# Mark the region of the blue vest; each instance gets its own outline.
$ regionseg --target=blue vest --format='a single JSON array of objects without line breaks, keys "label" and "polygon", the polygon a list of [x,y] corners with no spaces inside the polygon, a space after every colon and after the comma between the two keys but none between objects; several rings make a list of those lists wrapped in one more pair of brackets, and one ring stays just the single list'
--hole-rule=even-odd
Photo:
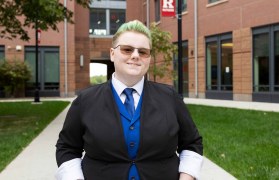
[{"label": "blue vest", "polygon": [[[120,98],[116,92],[113,86],[112,85],[112,89],[113,95],[119,110],[123,129],[125,138],[126,145],[129,156],[131,159],[135,159],[137,154],[138,149],[140,140],[140,116],[142,101],[142,94],[141,96],[134,114],[133,117],[129,114],[125,107]],[[135,164],[132,164],[129,171],[129,180],[139,180],[139,175]]]}]

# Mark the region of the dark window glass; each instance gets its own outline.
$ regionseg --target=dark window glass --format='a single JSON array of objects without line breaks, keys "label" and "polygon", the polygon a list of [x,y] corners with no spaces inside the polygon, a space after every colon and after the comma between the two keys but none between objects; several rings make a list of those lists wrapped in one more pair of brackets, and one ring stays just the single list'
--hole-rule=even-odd
[{"label": "dark window glass", "polygon": [[230,34],[221,34],[223,35],[218,35],[206,38],[206,89],[209,90],[228,91],[232,91],[233,89],[233,50],[232,35]]},{"label": "dark window glass", "polygon": [[275,84],[275,91],[279,91],[279,31],[276,31],[275,34],[275,48],[274,63],[274,68]]},{"label": "dark window glass", "polygon": [[221,60],[222,58],[221,65],[221,90],[232,90],[232,76],[233,68],[232,59],[232,55],[233,45],[231,40],[226,40],[221,42]]},{"label": "dark window glass", "polygon": [[[35,54],[36,56],[35,52],[31,51],[27,51],[25,54],[25,59],[27,63],[28,63],[31,70],[31,75],[32,75],[30,80],[28,81],[31,83],[35,83],[36,79],[35,78],[36,65]],[[38,80],[40,83],[40,67],[38,70],[38,78],[39,76]],[[38,61],[39,66],[38,64],[39,68],[40,66],[40,62],[42,61]],[[38,57],[40,57],[40,53],[39,51]]]},{"label": "dark window glass", "polygon": [[[4,46],[0,46],[0,64],[3,60],[4,62],[5,54],[5,49],[4,51],[5,47]],[[0,97],[4,96],[3,92],[4,90],[4,89],[0,83]]]},{"label": "dark window glass", "polygon": [[115,34],[118,28],[124,23],[125,23],[125,10],[123,10],[111,9],[110,12],[110,33],[111,35]]},{"label": "dark window glass", "polygon": [[155,21],[158,22],[160,21],[160,0],[155,0]]},{"label": "dark window glass", "polygon": [[107,35],[106,24],[106,9],[91,9],[90,14],[90,23],[89,34],[98,35]]},{"label": "dark window glass", "polygon": [[[54,91],[54,90],[58,91],[59,90],[60,78],[60,72],[59,49],[57,48],[39,48],[38,59],[38,78],[39,86],[41,90],[47,90]],[[35,89],[34,88],[36,80],[36,59],[35,48],[29,47],[27,47],[25,51],[25,61],[29,64],[31,71],[32,76],[30,80],[28,81],[26,89],[29,90]]]},{"label": "dark window glass", "polygon": [[209,42],[211,43],[207,43],[206,51],[207,65],[207,90],[217,90],[218,79],[217,78],[218,73],[217,68],[218,68],[217,57],[217,42]]},{"label": "dark window glass", "polygon": [[209,0],[208,3],[213,3],[221,0]]},{"label": "dark window glass", "polygon": [[59,71],[59,52],[45,52],[44,55],[44,88],[49,90],[58,89],[59,89],[59,76],[60,78]]},{"label": "dark window glass", "polygon": [[275,31],[274,34],[274,91],[279,91],[279,31]]},{"label": "dark window glass", "polygon": [[4,51],[5,47],[4,46],[0,46],[0,62],[4,60],[5,56],[5,49]]},{"label": "dark window glass", "polygon": [[[181,8],[182,12],[188,11],[187,10],[187,0],[181,0]],[[178,0],[176,0],[176,12],[178,12]]]},{"label": "dark window glass", "polygon": [[254,47],[253,51],[254,53],[253,57],[254,61],[254,90],[255,92],[262,91],[268,91],[270,90],[269,79],[269,53],[269,33],[264,33],[262,34],[254,35],[253,43]]}]

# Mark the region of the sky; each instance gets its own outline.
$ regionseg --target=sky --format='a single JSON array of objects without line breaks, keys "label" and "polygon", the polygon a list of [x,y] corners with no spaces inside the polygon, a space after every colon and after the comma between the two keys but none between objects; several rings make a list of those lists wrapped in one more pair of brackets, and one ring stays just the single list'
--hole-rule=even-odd
[{"label": "sky", "polygon": [[90,63],[90,77],[94,76],[103,75],[107,75],[107,66],[105,64],[97,63]]}]

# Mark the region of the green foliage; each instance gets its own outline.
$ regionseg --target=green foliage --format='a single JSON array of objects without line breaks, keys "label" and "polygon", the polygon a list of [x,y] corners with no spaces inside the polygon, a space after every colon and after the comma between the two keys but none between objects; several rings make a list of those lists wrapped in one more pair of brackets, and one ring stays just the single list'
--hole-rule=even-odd
[{"label": "green foliage", "polygon": [[26,62],[15,60],[11,62],[6,60],[5,60],[0,63],[0,85],[5,88],[4,89],[6,97],[12,96],[16,96],[17,91],[22,89],[27,81],[30,80],[31,76],[31,71],[28,65]]},{"label": "green foliage", "polygon": [[272,180],[278,179],[279,175],[279,113],[248,110],[230,108],[212,107],[197,105],[187,105],[195,122],[200,132],[203,137],[204,151],[205,156],[220,166],[240,180]]},{"label": "green foliage", "polygon": [[70,102],[63,101],[46,101],[41,104],[35,105],[30,102],[0,102],[0,173],[30,142],[60,113]]},{"label": "green foliage", "polygon": [[[172,79],[174,73],[170,69],[169,67],[173,59],[173,55],[178,52],[177,51],[177,46],[171,43],[171,33],[166,31],[163,31],[157,27],[155,23],[152,23],[150,28],[151,32],[152,42],[152,55],[153,63],[151,63],[151,67],[150,70],[153,75],[154,81],[156,81],[156,77],[158,76],[161,78],[165,76],[167,73],[167,75],[171,75]],[[160,58],[160,55],[163,56],[163,59],[158,59],[158,55]]]},{"label": "green foliage", "polygon": [[[58,31],[57,24],[62,21],[66,18],[68,22],[73,23],[72,16],[73,18],[73,12],[65,7],[59,0],[0,0],[0,24],[1,28],[0,35],[1,38],[5,37],[10,39],[15,38],[19,35],[21,39],[26,41],[30,39],[27,30],[23,29],[26,27],[35,29],[35,24],[37,24],[37,28],[45,31],[50,28],[54,30]],[[76,0],[76,2],[84,7],[88,7],[89,3],[93,0]],[[25,17],[22,21],[20,17]]]},{"label": "green foliage", "polygon": [[107,81],[107,76],[103,75],[98,75],[100,76],[94,76],[90,77],[90,84],[93,85],[99,84],[103,83]]}]

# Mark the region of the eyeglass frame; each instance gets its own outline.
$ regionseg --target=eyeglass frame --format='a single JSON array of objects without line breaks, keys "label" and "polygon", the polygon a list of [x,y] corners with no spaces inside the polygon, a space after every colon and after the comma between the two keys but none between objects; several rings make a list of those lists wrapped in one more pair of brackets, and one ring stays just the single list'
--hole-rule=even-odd
[{"label": "eyeglass frame", "polygon": [[[138,51],[139,56],[143,58],[149,58],[151,55],[152,50],[151,49],[143,48],[135,48],[135,47],[128,45],[122,45],[120,44],[114,47],[113,48],[113,49],[117,49],[118,47],[120,48],[120,52],[125,55],[132,55],[134,53],[135,49],[139,50]],[[133,51],[131,52],[126,52],[123,50],[121,50],[121,46],[125,46],[131,48],[132,48]],[[145,54],[148,56],[143,55],[141,51],[140,50],[148,51],[150,52]]]}]

